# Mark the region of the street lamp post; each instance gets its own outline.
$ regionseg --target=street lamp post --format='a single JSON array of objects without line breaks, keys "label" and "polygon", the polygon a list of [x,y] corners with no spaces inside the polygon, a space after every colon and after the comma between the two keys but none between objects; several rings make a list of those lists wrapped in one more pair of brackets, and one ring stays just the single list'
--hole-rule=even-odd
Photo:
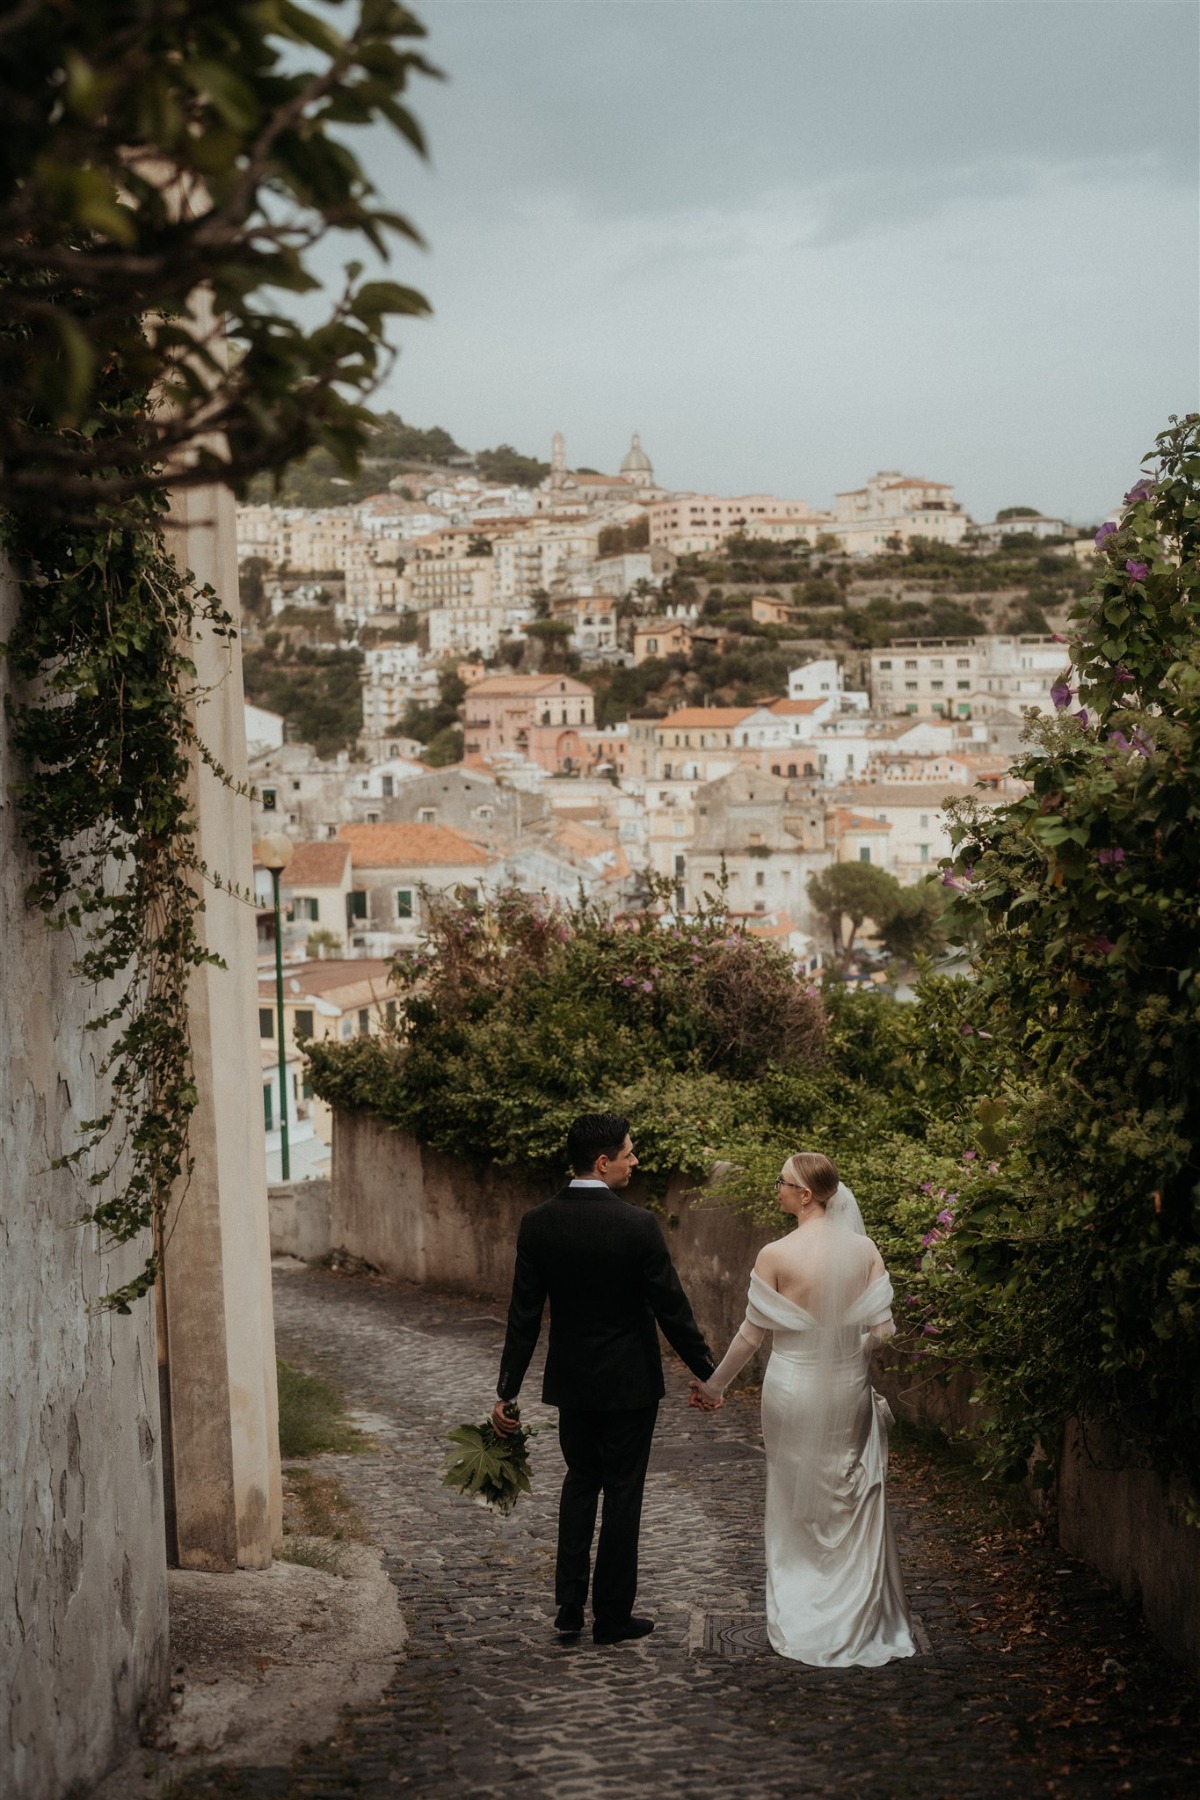
[{"label": "street lamp post", "polygon": [[279,1087],[281,1163],[281,1178],[285,1181],[290,1179],[288,1128],[288,1105],[286,1079],[286,1048],[282,957],[282,932],[280,890],[281,876],[292,860],[293,846],[285,834],[275,834],[261,841],[257,848],[258,861],[271,873],[273,889],[276,976],[276,1002]]}]

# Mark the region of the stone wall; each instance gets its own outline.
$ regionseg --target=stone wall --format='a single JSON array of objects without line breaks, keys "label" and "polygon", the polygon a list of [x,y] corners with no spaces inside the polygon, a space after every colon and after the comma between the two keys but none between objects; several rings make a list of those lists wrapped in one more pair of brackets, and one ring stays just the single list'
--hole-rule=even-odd
[{"label": "stone wall", "polygon": [[[78,1221],[87,1201],[74,1177],[49,1165],[78,1141],[81,1122],[102,1109],[95,1073],[99,1047],[83,1026],[101,1000],[70,973],[79,945],[70,932],[54,933],[23,902],[33,872],[17,830],[11,787],[18,774],[0,730],[0,1260],[4,1283],[3,1336],[0,1340],[0,1435],[7,1478],[0,1484],[0,1695],[0,1792],[9,1800],[57,1800],[74,1782],[86,1788],[134,1741],[139,1711],[165,1698],[168,1679],[168,1627],[159,1412],[152,1303],[143,1299],[127,1317],[89,1310],[103,1295],[133,1276],[147,1251],[144,1243],[110,1255]],[[7,573],[0,573],[0,642],[9,635],[16,595]],[[7,663],[0,658],[0,688],[10,680]]]},{"label": "stone wall", "polygon": [[[393,1277],[507,1301],[511,1281],[513,1248],[521,1213],[546,1196],[545,1190],[509,1173],[472,1169],[363,1114],[334,1111],[331,1240]],[[1090,1456],[1074,1421],[1067,1430],[1058,1500],[1058,1529],[1065,1550],[1087,1561],[1128,1598],[1139,1601],[1148,1624],[1170,1653],[1200,1672],[1200,1532],[1183,1524],[1181,1491],[1145,1471],[1121,1469],[1115,1445]],[[762,1245],[780,1234],[715,1203],[695,1204],[679,1180],[671,1182],[663,1210],[664,1226],[674,1260],[701,1327],[718,1357],[723,1353],[743,1316],[749,1271]],[[899,1417],[951,1431],[975,1426],[980,1414],[970,1406],[971,1378],[966,1371],[944,1380],[887,1354],[877,1359],[876,1381]]]},{"label": "stone wall", "polygon": [[319,1261],[334,1246],[330,1230],[330,1202],[331,1184],[329,1178],[272,1184],[268,1189],[270,1248],[272,1256],[289,1256],[306,1261]]}]

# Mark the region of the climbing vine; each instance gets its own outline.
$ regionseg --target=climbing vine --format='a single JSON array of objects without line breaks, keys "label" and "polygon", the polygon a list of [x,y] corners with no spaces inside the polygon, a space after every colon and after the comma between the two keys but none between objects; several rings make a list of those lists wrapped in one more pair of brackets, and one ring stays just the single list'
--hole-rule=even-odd
[{"label": "climbing vine", "polygon": [[10,736],[26,770],[15,791],[25,839],[37,869],[26,898],[54,927],[78,933],[77,975],[107,995],[87,1027],[104,1038],[99,1070],[107,1104],[82,1125],[81,1141],[53,1165],[78,1171],[88,1196],[86,1213],[112,1245],[130,1242],[154,1226],[154,1250],[133,1280],[105,1296],[104,1304],[122,1313],[155,1282],[161,1228],[175,1185],[191,1171],[187,1128],[197,1101],[188,1028],[187,991],[190,971],[220,959],[204,948],[198,925],[205,875],[197,855],[196,823],[188,795],[192,755],[210,762],[195,732],[196,673],[188,648],[200,626],[230,638],[233,622],[214,592],[177,567],[164,535],[165,494],[150,492],[83,532],[29,510],[6,514],[2,536],[20,580],[21,602],[6,652],[16,682],[6,699]]}]

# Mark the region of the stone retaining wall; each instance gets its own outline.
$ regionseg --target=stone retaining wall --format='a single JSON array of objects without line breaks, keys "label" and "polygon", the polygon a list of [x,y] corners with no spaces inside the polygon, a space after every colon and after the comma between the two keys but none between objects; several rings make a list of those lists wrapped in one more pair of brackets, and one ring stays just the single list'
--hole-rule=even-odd
[{"label": "stone retaining wall", "polygon": [[331,1181],[325,1177],[270,1185],[268,1189],[270,1248],[271,1256],[290,1256],[305,1261],[318,1261],[327,1254],[334,1244],[330,1234],[330,1207]]},{"label": "stone retaining wall", "polygon": [[[511,1281],[513,1248],[521,1214],[545,1196],[543,1188],[513,1174],[473,1168],[363,1114],[337,1111],[334,1116],[329,1242],[369,1261],[387,1276],[507,1301]],[[1139,1602],[1150,1627],[1170,1652],[1200,1673],[1200,1532],[1184,1524],[1182,1490],[1143,1470],[1121,1469],[1117,1445],[1085,1446],[1076,1421],[1067,1428],[1058,1499],[1058,1530],[1064,1549],[1090,1563],[1127,1598]],[[694,1204],[680,1179],[669,1185],[663,1220],[671,1252],[701,1328],[720,1357],[744,1315],[747,1277],[761,1246],[781,1234],[713,1202]],[[899,1418],[949,1431],[966,1428],[979,1419],[969,1404],[972,1382],[968,1372],[941,1378],[886,1353],[877,1360],[875,1380]]]}]

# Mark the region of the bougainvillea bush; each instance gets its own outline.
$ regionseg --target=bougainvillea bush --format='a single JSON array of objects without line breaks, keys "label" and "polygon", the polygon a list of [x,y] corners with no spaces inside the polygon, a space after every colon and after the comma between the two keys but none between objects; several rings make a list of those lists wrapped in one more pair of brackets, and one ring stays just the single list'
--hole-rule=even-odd
[{"label": "bougainvillea bush", "polygon": [[946,873],[960,919],[981,930],[971,1011],[942,1047],[962,1093],[985,1111],[994,1155],[971,1184],[943,1235],[926,1248],[927,1316],[946,1353],[980,1366],[1003,1446],[1018,1467],[1038,1439],[1051,1451],[1066,1413],[1119,1425],[1132,1456],[1198,1480],[1200,1411],[1200,771],[1200,415],[1191,415],[1164,433],[1119,515],[1097,534],[1103,564],[1091,595],[1074,613],[1069,668],[1052,692],[1056,714],[1034,724],[1022,765],[1026,795],[990,813],[967,805],[958,813],[955,860]]}]

